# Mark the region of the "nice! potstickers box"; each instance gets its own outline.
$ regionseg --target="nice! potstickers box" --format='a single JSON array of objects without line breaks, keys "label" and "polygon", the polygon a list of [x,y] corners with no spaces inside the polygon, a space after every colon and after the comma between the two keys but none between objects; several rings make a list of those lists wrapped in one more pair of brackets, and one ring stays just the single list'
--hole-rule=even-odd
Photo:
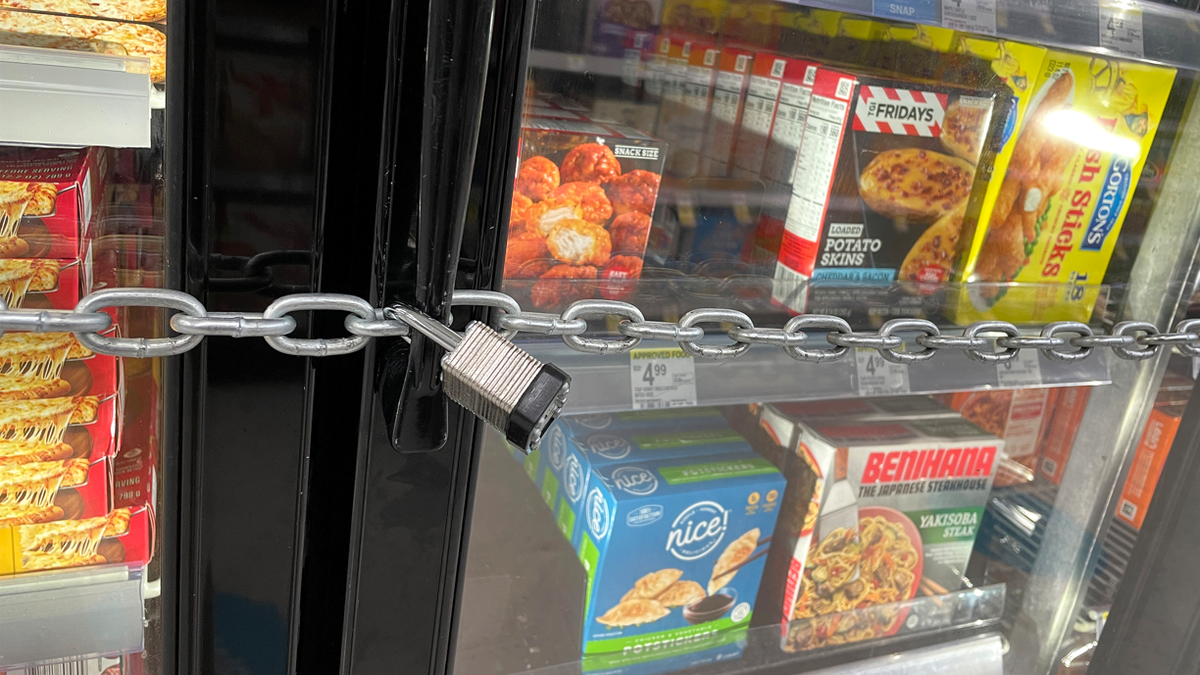
[{"label": "nice! potstickers box", "polygon": [[996,202],[975,230],[963,269],[964,287],[958,298],[955,319],[961,323],[994,319],[1016,322],[1087,321],[1098,298],[1102,281],[1174,81],[1174,69],[1082,54],[1048,51],[1038,71],[1004,172],[999,165],[990,190]]},{"label": "nice! potstickers box", "polygon": [[[787,577],[784,601],[785,627],[783,646],[787,651],[802,651],[837,643],[891,635],[899,630],[905,615],[901,603],[922,594],[941,594],[959,589],[1003,448],[1003,441],[960,418],[858,420],[842,418],[814,418],[801,423],[792,459],[820,477],[803,526],[808,536],[797,539]],[[854,622],[853,631],[838,630],[843,622]]]},{"label": "nice! potstickers box", "polygon": [[770,462],[751,452],[608,465],[595,470],[593,484],[589,484],[583,514],[587,521],[579,554],[589,577],[583,637],[583,653],[632,653],[687,642],[698,643],[716,639],[723,633],[750,625],[764,567],[766,542],[774,528],[785,479]]}]

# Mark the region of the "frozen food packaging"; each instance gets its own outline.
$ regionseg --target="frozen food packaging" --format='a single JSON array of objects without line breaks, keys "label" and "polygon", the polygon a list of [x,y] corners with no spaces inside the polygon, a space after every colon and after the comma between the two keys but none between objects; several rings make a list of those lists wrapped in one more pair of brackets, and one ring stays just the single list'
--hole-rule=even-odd
[{"label": "frozen food packaging", "polygon": [[6,147],[0,149],[0,258],[49,258],[68,259],[82,257],[86,251],[84,244],[94,231],[96,215],[101,211],[111,166],[111,153],[101,148],[64,149]]},{"label": "frozen food packaging", "polygon": [[0,527],[0,576],[26,572],[77,567],[119,562],[130,563],[144,563],[150,560],[153,549],[153,513],[149,506],[137,509],[119,508],[97,516]]},{"label": "frozen food packaging", "polygon": [[1140,530],[1153,495],[1165,461],[1181,422],[1183,410],[1177,406],[1154,407],[1151,412],[1135,452],[1116,510],[1117,518]]},{"label": "frozen food packaging", "polygon": [[732,156],[746,101],[747,88],[755,54],[747,50],[726,46],[720,52],[713,89],[711,111],[704,134],[705,140],[702,146],[701,174],[712,177],[724,177],[729,173]]},{"label": "frozen food packaging", "polygon": [[1051,388],[1027,388],[1011,390],[988,390],[968,392],[958,392],[941,396],[948,406],[979,427],[1005,440],[1005,449],[1000,459],[995,485],[999,487],[1033,480],[1040,455],[1040,444],[1052,416],[1052,410],[1060,392]]},{"label": "frozen food packaging", "polygon": [[121,55],[147,58],[150,81],[156,83],[166,81],[166,34],[158,27],[136,23],[120,23],[111,21],[0,9],[0,44],[5,44],[86,52]]},{"label": "frozen food packaging", "polygon": [[1066,320],[1089,320],[1100,286],[1174,80],[1175,69],[1090,55],[1049,51],[1038,69],[1020,128],[1016,131],[1007,168],[993,182],[999,181],[990,213],[975,230],[962,273],[966,284],[959,295],[955,319],[962,324],[990,318],[1021,323]]},{"label": "frozen food packaging", "polygon": [[721,633],[747,626],[752,617],[767,548],[765,540],[773,530],[785,479],[769,461],[750,452],[657,460],[611,465],[595,470],[596,482],[589,486],[583,514],[586,524],[579,553],[589,577],[583,637],[584,654],[624,652]]},{"label": "frozen food packaging", "polygon": [[659,190],[665,144],[634,129],[619,125],[601,124],[588,119],[558,119],[530,116],[523,119],[520,160],[515,179],[505,260],[504,291],[542,311],[557,311],[582,298],[624,299],[636,291]]},{"label": "frozen food packaging", "polygon": [[820,68],[817,73],[775,271],[772,300],[792,312],[832,314],[846,318],[854,325],[876,325],[890,318],[925,316],[924,290],[949,279],[957,260],[958,244],[969,203],[982,197],[988,181],[976,173],[976,167],[989,165],[1003,127],[1006,94],[1000,90],[955,87]]},{"label": "frozen food packaging", "polygon": [[1058,390],[1051,411],[1051,417],[1043,434],[1040,446],[1040,457],[1038,461],[1038,470],[1041,476],[1056,485],[1060,484],[1085,412],[1090,395],[1091,387],[1066,387]]},{"label": "frozen food packaging", "polygon": [[95,17],[136,22],[156,22],[166,19],[166,0],[0,0],[0,7],[24,10],[33,10],[63,15],[86,17]]},{"label": "frozen food packaging", "polygon": [[[790,652],[893,634],[904,620],[903,610],[893,604],[923,594],[943,594],[960,588],[1004,442],[961,418],[862,421],[842,418],[816,418],[803,423],[792,461],[802,461],[820,480],[805,518],[804,533],[794,550],[784,598],[785,616],[792,620],[785,627],[783,648]],[[853,630],[838,631],[841,621],[854,621]]]}]

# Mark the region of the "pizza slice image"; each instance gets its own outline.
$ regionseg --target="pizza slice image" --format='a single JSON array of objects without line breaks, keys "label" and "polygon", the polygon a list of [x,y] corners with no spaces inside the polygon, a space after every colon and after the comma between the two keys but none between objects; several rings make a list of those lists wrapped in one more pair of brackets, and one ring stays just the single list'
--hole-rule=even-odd
[{"label": "pizza slice image", "polygon": [[22,305],[26,293],[51,291],[57,286],[59,269],[58,261],[49,259],[0,259],[0,295],[11,309]]},{"label": "pizza slice image", "polygon": [[85,358],[93,354],[81,345],[71,333],[23,333],[9,332],[0,337],[0,375],[12,375],[29,376],[45,380],[57,379],[61,373],[63,364],[69,359]]},{"label": "pizza slice image", "polygon": [[21,559],[19,570],[26,571],[75,567],[109,562],[99,551],[103,537],[123,535],[129,527],[130,510],[126,508],[114,510],[105,516],[40,524],[21,525],[17,528]]},{"label": "pizza slice image", "polygon": [[74,447],[64,442],[51,443],[38,441],[23,441],[11,440],[9,441],[0,441],[0,467],[11,465],[68,459],[76,454]]},{"label": "pizza slice image", "polygon": [[53,521],[64,517],[64,510],[53,502],[60,488],[79,485],[86,481],[89,467],[87,459],[68,459],[59,461],[37,462],[0,466],[0,527]]},{"label": "pizza slice image", "polygon": [[38,441],[46,443],[60,443],[69,424],[85,424],[95,420],[98,411],[99,396],[77,396],[45,399],[9,401],[0,406],[0,441]]}]

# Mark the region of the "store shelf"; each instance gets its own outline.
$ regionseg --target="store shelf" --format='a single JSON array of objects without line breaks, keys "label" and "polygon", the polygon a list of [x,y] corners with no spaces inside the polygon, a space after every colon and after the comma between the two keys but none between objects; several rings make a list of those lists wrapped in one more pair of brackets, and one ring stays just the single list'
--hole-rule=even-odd
[{"label": "store shelf", "polygon": [[120,565],[93,568],[30,574],[0,579],[0,670],[69,659],[139,652],[143,645],[143,624],[142,569]]},{"label": "store shelf", "polygon": [[[988,17],[996,25],[995,34],[1005,38],[1037,44],[1137,58],[1200,70],[1200,17],[1197,13],[1167,5],[1133,0],[1064,0],[1046,3],[1035,0],[997,0],[994,17]],[[877,0],[805,0],[801,5],[936,25],[955,26],[943,20],[943,0],[936,0],[928,5],[907,0],[884,2]],[[618,77],[622,76],[622,59],[533,49],[529,57],[529,67]],[[1107,26],[1112,17],[1127,19],[1134,32],[1130,42],[1121,42],[1119,50],[1107,46],[1113,43],[1101,37],[1102,23]],[[906,19],[904,13],[888,13],[888,8],[906,8],[921,5]]]},{"label": "store shelf", "polygon": [[150,147],[152,95],[148,59],[4,45],[0,45],[0,100],[4,103],[0,123],[0,143],[52,146],[71,146]]},{"label": "store shelf", "polygon": [[[1023,350],[1021,360],[1038,364],[1014,376],[1002,366],[977,363],[956,350],[948,350],[927,361],[909,366],[888,365],[888,378],[882,387],[860,378],[868,353],[823,364],[795,361],[780,349],[755,345],[739,358],[720,361],[694,360],[697,405],[723,405],[750,402],[844,398],[866,395],[921,393],[1040,386],[1048,387],[1107,384],[1111,382],[1108,367],[1110,355],[1098,350],[1088,358],[1074,363],[1054,363],[1032,350]],[[534,357],[562,368],[573,377],[566,413],[608,412],[633,409],[629,354],[602,355],[576,352],[557,340],[521,342]],[[663,347],[665,343],[643,342],[639,347]],[[721,343],[720,337],[705,342]]]}]

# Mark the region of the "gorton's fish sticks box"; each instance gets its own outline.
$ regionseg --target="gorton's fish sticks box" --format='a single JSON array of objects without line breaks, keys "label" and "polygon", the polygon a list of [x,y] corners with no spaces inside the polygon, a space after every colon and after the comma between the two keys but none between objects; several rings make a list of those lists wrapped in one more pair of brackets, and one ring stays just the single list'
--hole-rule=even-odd
[{"label": "gorton's fish sticks box", "polygon": [[1050,51],[1046,55],[1030,91],[1021,125],[1012,142],[1007,167],[998,162],[989,195],[994,201],[974,232],[962,276],[967,283],[959,297],[955,320],[963,324],[991,318],[1016,322],[1087,321],[1156,132],[1175,77],[1174,69],[1088,55]]},{"label": "gorton's fish sticks box", "polygon": [[547,434],[541,450],[545,458],[542,483],[539,487],[545,499],[552,492],[558,495],[552,506],[559,528],[572,544],[578,548],[583,525],[578,517],[590,482],[592,469],[618,463],[747,451],[751,449],[743,437],[729,427],[724,417],[714,407],[563,417]]},{"label": "gorton's fish sticks box", "polygon": [[764,566],[768,538],[773,530],[786,480],[768,460],[750,452],[613,464],[593,469],[581,517],[586,521],[579,554],[588,576],[583,644],[584,654],[632,653],[703,640],[749,625]]}]

